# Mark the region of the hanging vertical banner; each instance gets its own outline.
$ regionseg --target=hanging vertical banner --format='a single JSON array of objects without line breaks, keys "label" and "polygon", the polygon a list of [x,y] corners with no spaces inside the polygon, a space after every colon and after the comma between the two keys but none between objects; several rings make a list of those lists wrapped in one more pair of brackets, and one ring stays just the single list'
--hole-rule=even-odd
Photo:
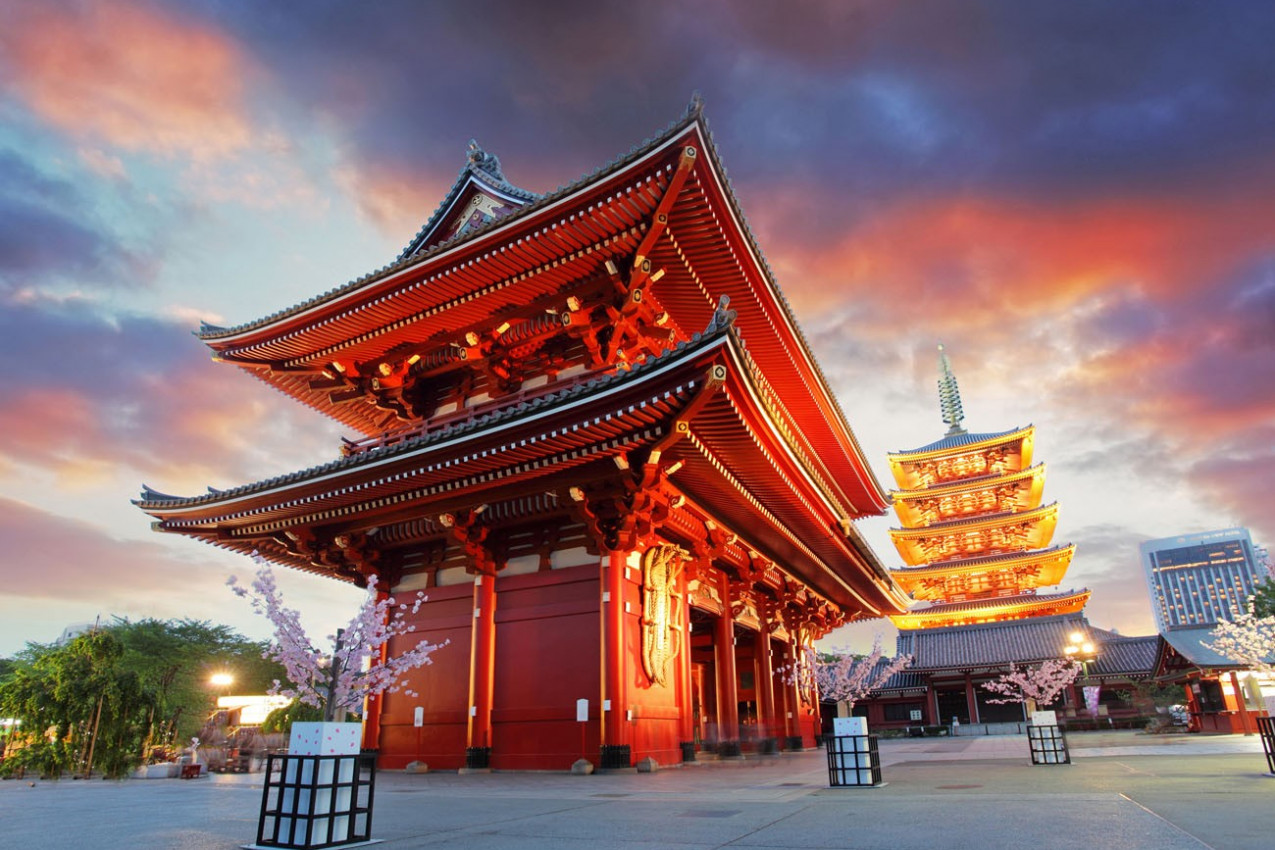
[{"label": "hanging vertical banner", "polygon": [[1092,686],[1083,686],[1083,692],[1085,704],[1088,711],[1091,716],[1097,716],[1098,710],[1100,690],[1100,686],[1094,685]]}]

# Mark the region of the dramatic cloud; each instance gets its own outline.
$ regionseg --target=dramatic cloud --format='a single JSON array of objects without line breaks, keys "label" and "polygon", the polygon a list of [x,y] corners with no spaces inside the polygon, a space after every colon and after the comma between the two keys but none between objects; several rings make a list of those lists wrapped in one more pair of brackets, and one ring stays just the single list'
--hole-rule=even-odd
[{"label": "dramatic cloud", "polygon": [[11,12],[6,26],[0,29],[0,48],[8,69],[9,85],[40,117],[73,136],[98,139],[125,150],[203,158],[221,156],[245,147],[252,131],[242,109],[247,59],[222,35],[196,23],[136,3],[89,0],[82,2],[32,4]]},{"label": "dramatic cloud", "polygon": [[[82,495],[123,479],[181,492],[245,482],[327,459],[337,429],[229,367],[211,365],[188,329],[211,310],[239,322],[297,302],[389,261],[436,207],[462,165],[469,137],[499,156],[512,183],[545,192],[604,165],[676,118],[698,90],[736,194],[862,445],[883,480],[884,454],[938,438],[934,343],[951,350],[974,431],[1036,423],[1051,497],[1064,506],[1058,537],[1081,545],[1069,584],[1092,586],[1094,621],[1131,630],[1151,627],[1134,553],[1139,538],[1247,523],[1261,542],[1275,542],[1275,522],[1265,508],[1275,465],[1275,97],[1269,41],[1275,10],[1270,4],[1069,3],[795,0],[791,3],[582,0],[548,5],[498,0],[452,3],[312,1],[299,8],[205,0],[64,0],[0,11],[0,105],[13,120],[0,127],[0,423],[0,485],[37,480],[54,489],[22,503],[51,506],[74,485]],[[897,564],[883,518],[862,523],[884,561]]]},{"label": "dramatic cloud", "polygon": [[0,314],[0,362],[25,364],[5,375],[6,392],[0,402],[0,430],[6,434],[0,457],[9,468],[38,468],[52,473],[67,486],[83,486],[128,470],[155,486],[197,492],[205,485],[229,486],[286,470],[288,463],[317,463],[335,452],[336,430],[233,369],[211,363],[201,344],[191,338],[189,328],[162,320],[139,317],[107,318],[94,313],[92,301],[64,304],[10,302]]}]

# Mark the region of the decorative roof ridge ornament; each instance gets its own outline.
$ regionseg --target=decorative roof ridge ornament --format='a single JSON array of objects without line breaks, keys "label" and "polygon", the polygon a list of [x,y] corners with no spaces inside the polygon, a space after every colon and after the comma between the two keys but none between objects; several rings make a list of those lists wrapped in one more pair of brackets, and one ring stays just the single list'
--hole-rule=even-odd
[{"label": "decorative roof ridge ornament", "polygon": [[496,155],[485,151],[479,146],[476,140],[471,138],[468,143],[467,150],[467,158],[470,168],[474,170],[479,170],[495,178],[503,183],[508,183],[503,173],[499,159]]},{"label": "decorative roof ridge ornament", "polygon": [[733,327],[737,315],[736,311],[729,309],[730,297],[724,293],[720,298],[717,306],[709,323],[700,335],[705,337],[715,334],[725,329]]},{"label": "decorative roof ridge ornament", "polygon": [[688,105],[685,117],[688,119],[701,117],[705,105],[703,96],[699,90],[693,90],[691,100]]},{"label": "decorative roof ridge ornament", "polygon": [[958,384],[943,344],[938,343],[940,376],[938,383],[940,405],[943,422],[950,426],[947,435],[952,436],[965,434],[966,430],[961,425],[964,417]]}]

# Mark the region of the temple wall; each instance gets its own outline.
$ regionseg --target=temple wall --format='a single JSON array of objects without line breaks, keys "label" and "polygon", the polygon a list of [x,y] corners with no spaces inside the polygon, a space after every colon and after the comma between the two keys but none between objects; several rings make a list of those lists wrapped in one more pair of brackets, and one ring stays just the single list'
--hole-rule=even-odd
[{"label": "temple wall", "polygon": [[[599,646],[599,569],[593,565],[497,578],[497,624],[492,756],[493,769],[567,769],[581,756],[596,762],[599,743],[597,718],[600,689]],[[583,731],[576,717],[576,701],[581,698],[590,700],[590,720]]]},{"label": "temple wall", "polygon": [[[446,640],[450,643],[431,655],[432,663],[406,674],[402,690],[385,694],[381,719],[380,764],[382,768],[401,769],[413,761],[424,761],[433,768],[462,767],[465,755],[472,613],[472,583],[454,586],[430,588],[427,592],[428,598],[415,615],[408,613],[404,621],[415,627],[414,631],[395,638],[389,645],[390,656],[396,656],[413,647],[423,638],[434,644]],[[415,710],[419,706],[423,711],[423,727],[414,726]],[[400,594],[403,603],[415,594]],[[408,695],[407,690],[417,692],[419,696]]]}]

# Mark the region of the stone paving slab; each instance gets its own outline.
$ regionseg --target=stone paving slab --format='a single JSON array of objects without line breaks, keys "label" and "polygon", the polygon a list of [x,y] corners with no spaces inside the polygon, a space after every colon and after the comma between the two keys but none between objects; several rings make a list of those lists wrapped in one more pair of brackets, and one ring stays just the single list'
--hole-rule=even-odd
[{"label": "stone paving slab", "polygon": [[[485,850],[567,848],[696,850],[722,847],[893,850],[1030,846],[1044,850],[1116,848],[1123,850],[1269,850],[1275,846],[1275,778],[1267,776],[1259,740],[1237,736],[1191,738],[1168,743],[1126,732],[1123,737],[1073,738],[1074,764],[1031,766],[1024,741],[965,738],[937,741],[906,739],[881,741],[885,788],[829,789],[824,753],[818,751],[638,774],[572,776],[565,774],[378,774],[373,834],[387,850],[450,847]],[[230,850],[254,840],[261,794],[260,775],[222,775],[200,780],[0,782],[0,848],[181,848]]]}]

